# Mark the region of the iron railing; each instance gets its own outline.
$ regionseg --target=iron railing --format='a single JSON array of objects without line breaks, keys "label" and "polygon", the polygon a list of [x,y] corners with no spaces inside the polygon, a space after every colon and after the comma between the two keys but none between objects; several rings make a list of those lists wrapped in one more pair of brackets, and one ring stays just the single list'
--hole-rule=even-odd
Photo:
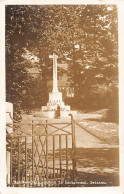
[{"label": "iron railing", "polygon": [[48,186],[46,187],[61,186],[68,186],[70,185],[65,185],[65,181],[76,181],[76,153],[75,130],[75,125],[72,114],[70,123],[51,123],[47,121],[43,122],[34,120],[29,123],[22,123],[24,122],[17,123],[13,123],[7,124],[7,132],[9,128],[13,128],[13,133],[7,133],[6,137],[7,141],[7,151],[9,154],[9,159],[6,160],[10,162],[8,174],[9,180],[7,177],[7,186],[13,187],[41,187]]}]

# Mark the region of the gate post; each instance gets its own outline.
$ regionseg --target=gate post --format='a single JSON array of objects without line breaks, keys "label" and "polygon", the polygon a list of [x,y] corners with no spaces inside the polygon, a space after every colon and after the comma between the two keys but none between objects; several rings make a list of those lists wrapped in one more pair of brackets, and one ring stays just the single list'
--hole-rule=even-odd
[{"label": "gate post", "polygon": [[76,179],[76,148],[75,135],[75,123],[73,117],[73,115],[71,114],[68,115],[71,116],[71,120],[72,132],[72,163],[73,167],[72,165],[73,171],[73,181],[77,180]]}]

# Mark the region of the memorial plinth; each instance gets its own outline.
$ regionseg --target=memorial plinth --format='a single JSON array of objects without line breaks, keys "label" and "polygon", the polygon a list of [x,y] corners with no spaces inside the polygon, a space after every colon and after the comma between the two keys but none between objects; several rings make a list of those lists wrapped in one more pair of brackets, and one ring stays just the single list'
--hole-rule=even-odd
[{"label": "memorial plinth", "polygon": [[71,114],[75,114],[78,112],[74,111],[70,111],[70,106],[65,105],[62,99],[62,93],[58,91],[57,80],[57,57],[54,53],[52,56],[50,54],[50,58],[53,58],[53,89],[51,93],[49,93],[49,102],[48,100],[47,106],[43,106],[41,107],[41,111],[42,117],[46,117],[51,118],[57,117],[56,116],[57,107],[60,106],[60,113],[61,117],[67,117],[71,112]]}]

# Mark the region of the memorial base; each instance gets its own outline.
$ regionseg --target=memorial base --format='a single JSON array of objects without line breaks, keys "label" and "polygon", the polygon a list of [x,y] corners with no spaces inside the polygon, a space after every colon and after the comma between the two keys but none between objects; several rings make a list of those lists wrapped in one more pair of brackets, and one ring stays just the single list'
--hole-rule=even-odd
[{"label": "memorial base", "polygon": [[[41,114],[42,117],[45,118],[57,118],[56,113],[56,111],[42,111]],[[60,117],[63,118],[70,116],[69,115],[69,114],[76,115],[77,113],[77,111],[60,111]]]},{"label": "memorial base", "polygon": [[70,106],[65,105],[63,101],[62,100],[62,93],[57,91],[56,93],[55,91],[50,93],[49,94],[49,103],[48,101],[47,106],[42,106],[41,109],[41,116],[45,118],[57,118],[57,107],[60,106],[60,116],[61,118],[66,117],[70,116],[69,115],[69,114],[73,114],[73,115],[77,114],[77,111],[70,111]]}]

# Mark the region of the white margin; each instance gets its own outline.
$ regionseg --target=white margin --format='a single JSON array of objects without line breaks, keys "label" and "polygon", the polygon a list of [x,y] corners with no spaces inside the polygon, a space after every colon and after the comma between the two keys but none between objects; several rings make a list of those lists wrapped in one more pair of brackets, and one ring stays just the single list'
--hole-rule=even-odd
[{"label": "white margin", "polygon": [[[66,193],[80,193],[84,192],[86,194],[91,193],[95,193],[104,194],[102,193],[111,194],[124,194],[124,1],[122,0],[67,0],[51,0],[43,0],[45,1],[39,0],[0,0],[0,194],[9,193],[9,194],[20,193],[20,194],[25,193],[27,194],[29,192],[30,194],[35,193],[40,193],[44,194],[48,193],[51,194]],[[74,188],[10,188],[6,187],[6,143],[5,122],[6,124],[5,113],[5,5],[15,5],[13,4],[24,5],[22,4],[29,5],[27,4],[36,5],[43,4],[47,5],[70,4],[117,4],[118,6],[118,10],[119,38],[119,102],[120,100],[119,107],[120,111],[119,112],[120,117],[119,120],[120,124],[119,125],[119,129],[120,137],[119,135],[120,143],[120,186],[118,187],[102,187]]]}]

